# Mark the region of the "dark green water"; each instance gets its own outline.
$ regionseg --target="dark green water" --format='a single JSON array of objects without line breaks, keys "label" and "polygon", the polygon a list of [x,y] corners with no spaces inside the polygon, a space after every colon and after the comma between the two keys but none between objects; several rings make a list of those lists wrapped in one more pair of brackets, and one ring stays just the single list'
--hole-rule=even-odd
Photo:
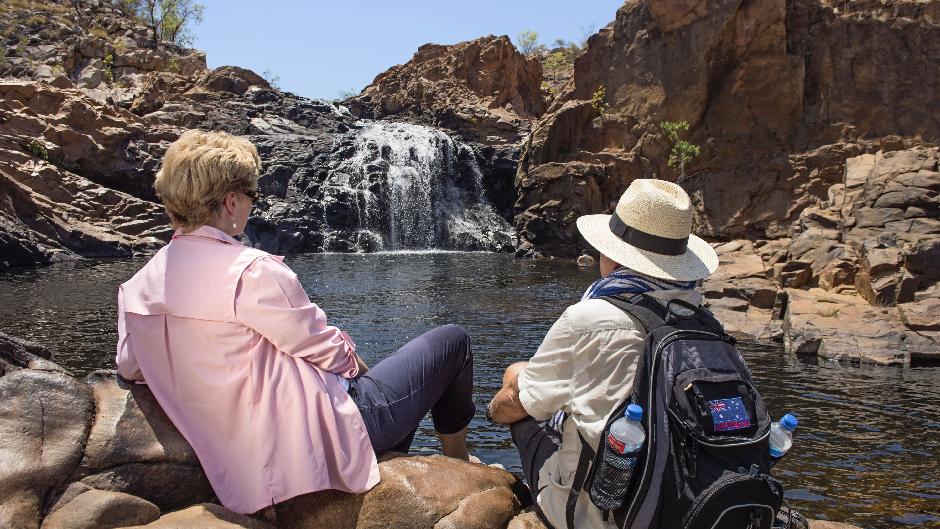
[{"label": "dark green water", "polygon": [[[784,356],[776,347],[747,344],[745,353],[767,403],[775,417],[792,410],[801,417],[795,447],[775,471],[787,486],[790,501],[809,517],[851,522],[867,528],[940,526],[940,367],[855,367]],[[313,300],[325,309],[332,323],[351,333],[370,365],[429,328],[448,323],[461,323],[470,333],[474,342],[477,417],[471,425],[471,449],[486,462],[499,462],[518,473],[519,464],[506,429],[487,423],[481,411],[500,384],[503,368],[511,362],[526,359],[536,350],[546,330],[568,304],[574,303],[597,272],[581,271],[569,262],[515,260],[509,256],[477,253],[426,253],[422,254],[312,255],[288,259]],[[84,261],[60,264],[43,269],[0,274],[0,330],[40,342],[56,352],[55,360],[80,374],[112,366],[116,335],[116,287],[143,265],[141,261]],[[437,450],[428,419],[414,443],[417,453]]]}]

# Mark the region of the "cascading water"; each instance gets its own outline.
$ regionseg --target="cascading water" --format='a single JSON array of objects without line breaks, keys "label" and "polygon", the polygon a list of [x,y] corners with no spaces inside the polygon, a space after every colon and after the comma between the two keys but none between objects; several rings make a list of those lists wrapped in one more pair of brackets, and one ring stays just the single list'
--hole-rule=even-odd
[{"label": "cascading water", "polygon": [[413,124],[376,121],[365,124],[330,172],[322,189],[324,213],[324,250],[356,251],[440,249],[469,250],[512,250],[514,241],[513,228],[494,211],[485,196],[481,173],[472,150],[439,130]]}]

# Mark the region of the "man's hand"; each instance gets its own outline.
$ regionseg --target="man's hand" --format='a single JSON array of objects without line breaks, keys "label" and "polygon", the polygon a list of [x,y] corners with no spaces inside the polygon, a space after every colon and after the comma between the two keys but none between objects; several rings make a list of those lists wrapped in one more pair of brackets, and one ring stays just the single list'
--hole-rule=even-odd
[{"label": "man's hand", "polygon": [[510,424],[525,418],[528,414],[519,400],[518,378],[523,369],[527,366],[528,362],[519,362],[509,366],[504,374],[502,387],[489,404],[487,414],[492,422],[500,424]]}]

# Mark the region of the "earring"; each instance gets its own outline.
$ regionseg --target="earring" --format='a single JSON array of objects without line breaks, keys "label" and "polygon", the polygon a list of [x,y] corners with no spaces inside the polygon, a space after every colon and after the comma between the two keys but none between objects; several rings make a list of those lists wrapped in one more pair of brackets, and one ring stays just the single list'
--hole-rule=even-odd
[{"label": "earring", "polygon": [[237,228],[237,224],[233,222],[232,227],[233,229]]}]

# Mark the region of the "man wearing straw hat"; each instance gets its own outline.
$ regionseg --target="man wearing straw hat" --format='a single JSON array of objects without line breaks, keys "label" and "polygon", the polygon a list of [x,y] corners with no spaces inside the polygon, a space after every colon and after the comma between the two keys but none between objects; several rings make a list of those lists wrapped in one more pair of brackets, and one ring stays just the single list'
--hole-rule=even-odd
[{"label": "man wearing straw hat", "polygon": [[[699,306],[704,298],[696,289],[718,266],[718,257],[708,243],[691,233],[692,215],[690,198],[676,183],[642,178],[631,183],[611,215],[589,215],[578,218],[577,226],[584,239],[600,253],[600,278],[589,287],[579,302],[567,308],[549,331],[532,359],[514,364],[505,371],[502,387],[490,404],[488,414],[495,423],[510,424],[513,440],[519,450],[523,471],[539,510],[554,529],[566,528],[566,504],[581,449],[578,430],[595,451],[611,411],[631,394],[635,375],[646,337],[641,325],[617,307],[599,298],[603,296],[645,293],[664,304],[675,298]],[[575,528],[610,529],[615,527],[582,491],[574,510]]]}]

